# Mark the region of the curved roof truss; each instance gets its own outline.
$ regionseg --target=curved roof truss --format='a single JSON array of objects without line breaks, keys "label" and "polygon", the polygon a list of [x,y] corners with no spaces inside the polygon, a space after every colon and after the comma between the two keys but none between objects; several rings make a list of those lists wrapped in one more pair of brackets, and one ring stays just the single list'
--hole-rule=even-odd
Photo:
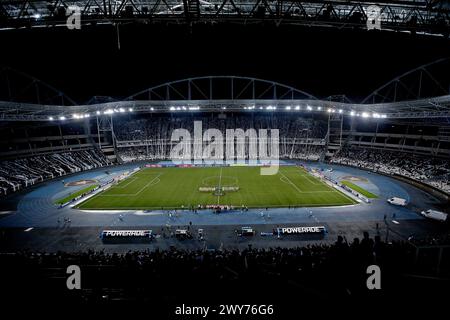
[{"label": "curved roof truss", "polygon": [[130,100],[174,101],[179,100],[189,101],[194,100],[241,100],[250,99],[254,100],[263,99],[283,100],[290,99],[318,99],[310,94],[287,85],[272,81],[250,77],[228,76],[204,76],[190,78],[169,82],[155,86],[139,92],[125,99]]},{"label": "curved roof truss", "polygon": [[420,66],[404,73],[389,81],[375,90],[362,101],[362,103],[380,103],[405,101],[430,97],[442,96],[450,94],[450,57],[446,57]]}]

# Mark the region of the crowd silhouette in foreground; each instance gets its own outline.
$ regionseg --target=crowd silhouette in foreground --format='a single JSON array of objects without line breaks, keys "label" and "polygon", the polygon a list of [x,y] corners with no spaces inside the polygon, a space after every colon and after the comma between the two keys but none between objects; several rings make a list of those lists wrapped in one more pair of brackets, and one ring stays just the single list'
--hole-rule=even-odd
[{"label": "crowd silhouette in foreground", "polygon": [[[416,283],[416,276],[423,277],[448,278],[450,252],[444,249],[440,267],[436,266],[439,250],[417,251],[417,245],[440,245],[449,243],[450,236],[417,240],[384,242],[379,236],[372,238],[365,232],[362,239],[356,238],[349,242],[340,235],[334,244],[317,244],[293,248],[278,248],[255,249],[250,246],[243,250],[232,249],[212,250],[184,250],[173,248],[169,250],[132,251],[122,254],[99,251],[42,253],[25,251],[0,254],[0,263],[5,270],[3,282],[9,284],[14,292],[23,297],[24,293],[35,299],[50,297],[54,299],[73,299],[83,301],[144,300],[172,302],[200,299],[207,301],[225,301],[242,298],[259,299],[263,297],[277,301],[288,301],[293,297],[287,293],[294,290],[297,297],[306,299],[330,297],[358,297],[375,294],[367,289],[367,267],[374,264],[380,267],[383,277],[383,292],[396,295],[398,290],[409,293],[410,287],[416,289],[437,283]],[[82,290],[70,291],[66,289],[66,268],[70,265],[79,265],[82,272]]]}]

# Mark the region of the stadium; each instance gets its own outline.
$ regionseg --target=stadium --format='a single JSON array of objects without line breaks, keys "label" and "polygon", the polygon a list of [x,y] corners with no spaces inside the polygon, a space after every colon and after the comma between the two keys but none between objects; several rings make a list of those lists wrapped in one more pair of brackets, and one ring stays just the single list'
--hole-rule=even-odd
[{"label": "stadium", "polygon": [[[226,293],[237,287],[251,287],[257,315],[266,310],[263,304],[274,305],[276,317],[289,316],[296,299],[286,293],[293,289],[305,303],[329,300],[386,302],[397,296],[412,298],[426,290],[430,298],[443,299],[450,274],[449,226],[450,200],[450,67],[448,2],[444,1],[382,1],[381,30],[365,30],[372,3],[361,1],[276,1],[272,2],[140,1],[78,1],[47,4],[43,1],[24,1],[22,8],[13,1],[0,2],[0,37],[9,49],[0,54],[0,260],[12,299],[24,296],[27,301],[94,302],[145,301],[170,319],[182,304],[246,303],[247,290],[238,290],[231,299]],[[366,267],[373,265],[380,267],[383,281],[382,294],[368,289]],[[66,283],[68,265],[78,265],[83,278],[81,289],[69,290]],[[80,8],[81,27],[66,28],[69,6]],[[304,52],[286,51],[295,37],[303,39]],[[193,294],[169,289],[182,284]],[[374,44],[373,52],[361,54],[360,49]],[[51,55],[66,47],[64,58]],[[220,288],[214,297],[207,292],[213,288]],[[280,286],[288,288],[282,293],[275,293]],[[336,57],[328,55],[332,47]],[[35,49],[36,57],[27,57]]]}]

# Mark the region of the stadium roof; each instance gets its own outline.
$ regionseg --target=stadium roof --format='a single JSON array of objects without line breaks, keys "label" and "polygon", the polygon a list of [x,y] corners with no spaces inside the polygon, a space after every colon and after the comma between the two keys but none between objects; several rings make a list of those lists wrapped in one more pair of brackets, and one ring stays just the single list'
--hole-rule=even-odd
[{"label": "stadium roof", "polygon": [[445,58],[418,67],[391,80],[377,89],[360,103],[356,103],[343,96],[320,99],[306,92],[287,85],[272,81],[248,77],[228,76],[207,76],[184,79],[165,83],[143,90],[124,99],[117,100],[109,97],[95,97],[85,104],[77,104],[63,93],[40,81],[23,73],[19,73],[7,68],[2,69],[0,80],[8,79],[0,85],[0,121],[37,121],[81,119],[95,116],[133,112],[235,112],[252,112],[256,111],[273,112],[304,112],[335,113],[364,118],[417,119],[424,118],[450,118],[450,85],[448,75],[450,58]]},{"label": "stadium roof", "polygon": [[311,0],[307,1],[297,0],[280,0],[276,1],[256,0],[183,0],[169,0],[165,1],[155,0],[123,0],[113,1],[109,0],[95,1],[87,0],[81,1],[1,0],[0,5],[0,29],[13,29],[29,27],[48,27],[65,26],[70,7],[78,6],[82,25],[101,24],[117,24],[130,22],[159,23],[218,23],[222,22],[247,24],[272,22],[278,24],[290,24],[312,26],[346,28],[365,28],[371,5],[378,5],[381,10],[381,22],[383,30],[409,31],[448,36],[449,28],[449,6],[447,1],[439,0],[427,0],[357,1],[337,0],[331,1]]}]

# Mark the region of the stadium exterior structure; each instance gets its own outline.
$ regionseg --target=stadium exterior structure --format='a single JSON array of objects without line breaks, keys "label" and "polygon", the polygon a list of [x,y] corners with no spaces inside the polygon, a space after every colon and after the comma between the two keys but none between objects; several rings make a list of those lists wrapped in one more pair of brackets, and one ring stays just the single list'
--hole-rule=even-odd
[{"label": "stadium exterior structure", "polygon": [[[449,31],[449,6],[447,1],[411,0],[396,0],[371,2],[353,0],[349,1],[335,0],[279,0],[275,1],[257,0],[172,0],[162,1],[158,0],[82,1],[2,0],[0,4],[0,28],[5,30],[27,27],[47,27],[66,26],[68,16],[76,13],[80,19],[80,27],[84,25],[107,24],[118,25],[131,22],[148,23],[168,23],[192,25],[196,23],[229,23],[246,24],[269,23],[280,24],[338,28],[367,29],[367,22],[378,18],[373,16],[373,6],[377,5],[382,29],[390,31],[406,31],[414,33],[418,32],[430,35],[440,35],[448,37]],[[76,5],[77,11],[73,10]]]},{"label": "stadium exterior structure", "polygon": [[[248,77],[228,76],[210,76],[191,78],[161,84],[139,92],[124,99],[117,100],[109,97],[94,97],[86,104],[78,104],[63,93],[31,76],[6,68],[0,69],[1,81],[9,79],[7,83],[0,83],[0,120],[10,123],[33,122],[57,126],[73,123],[84,127],[84,135],[69,137],[85,141],[83,147],[98,147],[113,161],[117,160],[117,149],[155,144],[171,143],[167,141],[122,141],[116,138],[114,131],[114,118],[120,119],[121,114],[169,114],[179,117],[189,114],[196,115],[208,113],[225,114],[229,113],[250,114],[260,113],[268,114],[316,115],[328,120],[328,128],[326,136],[319,139],[294,139],[290,137],[284,137],[284,144],[300,144],[326,147],[326,153],[322,156],[331,156],[347,144],[353,144],[385,148],[391,135],[377,132],[360,132],[354,127],[359,123],[380,123],[431,125],[439,127],[437,136],[420,136],[416,134],[402,134],[397,138],[408,139],[427,139],[438,144],[426,147],[413,145],[406,150],[434,156],[450,157],[450,148],[446,148],[450,138],[450,132],[447,121],[450,116],[450,98],[448,73],[441,70],[449,70],[450,58],[443,58],[408,71],[381,86],[359,103],[352,102],[345,96],[334,96],[323,99],[319,99],[308,93],[291,86],[271,81]],[[72,146],[64,144],[58,148],[45,148],[41,150],[31,150],[32,154],[73,150]],[[28,150],[21,150],[20,153],[8,152],[0,156],[10,158],[27,155]],[[400,144],[388,145],[391,149],[405,151],[404,145]],[[386,137],[384,143],[376,143],[376,137]],[[366,137],[369,141],[363,142]]]},{"label": "stadium exterior structure", "polygon": [[[63,93],[33,77],[20,73],[21,77],[28,80],[20,84],[30,92],[24,93],[24,89],[20,88],[20,96],[26,96],[28,101],[19,101],[19,95],[14,96],[9,89],[15,85],[9,81],[0,84],[0,89],[7,88],[9,90],[0,90],[0,121],[35,121],[68,120],[94,116],[106,116],[116,113],[132,111],[137,112],[217,112],[256,111],[260,110],[294,112],[292,111],[322,112],[367,118],[412,119],[431,118],[448,118],[450,114],[450,98],[448,72],[450,64],[450,58],[442,58],[409,71],[389,81],[375,90],[359,103],[352,102],[344,95],[319,99],[308,93],[290,86],[276,82],[248,77],[228,76],[207,76],[184,79],[161,84],[139,92],[122,100],[117,100],[110,97],[103,98],[106,102],[97,103],[98,97],[92,98],[88,104],[77,104]],[[6,68],[0,70],[1,79],[10,79],[12,74],[17,75],[16,71]],[[434,73],[443,71],[442,80]]]}]

